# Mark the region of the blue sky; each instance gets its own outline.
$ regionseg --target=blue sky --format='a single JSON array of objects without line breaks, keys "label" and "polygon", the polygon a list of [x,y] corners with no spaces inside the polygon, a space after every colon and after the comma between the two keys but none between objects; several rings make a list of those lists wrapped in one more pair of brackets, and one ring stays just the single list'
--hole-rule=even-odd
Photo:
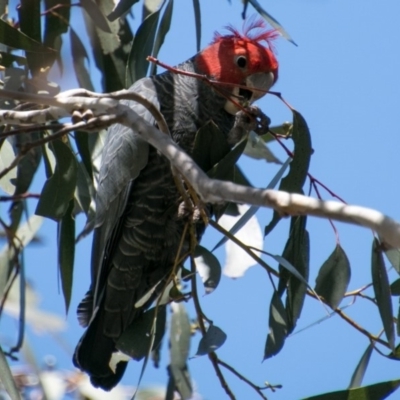
[{"label": "blue sky", "polygon": [[[298,48],[280,38],[276,44],[280,70],[279,79],[274,89],[281,92],[285,99],[303,114],[310,127],[314,151],[311,162],[310,172],[349,203],[378,209],[399,221],[400,217],[398,177],[399,165],[400,134],[398,125],[400,90],[399,24],[400,4],[397,0],[381,2],[370,0],[295,0],[259,1],[281,23],[297,42]],[[253,267],[240,279],[234,280],[224,277],[216,292],[201,299],[205,312],[229,337],[217,354],[258,385],[266,381],[284,386],[275,393],[266,393],[269,399],[283,400],[298,399],[327,391],[347,388],[352,373],[368,343],[367,339],[336,317],[314,326],[287,339],[284,349],[276,357],[261,363],[268,327],[268,311],[272,290],[265,272],[259,267]],[[55,240],[56,224],[47,221],[41,233],[46,246],[31,246],[26,253],[27,275],[41,294],[43,309],[63,315],[64,305],[57,281]],[[172,27],[158,58],[172,66],[196,53],[193,12],[189,0],[176,0]],[[351,290],[370,282],[370,259],[372,236],[370,231],[337,222],[341,243],[349,258],[352,269]],[[241,1],[202,1],[202,48],[209,43],[215,30],[221,31],[228,23],[241,28]],[[74,310],[89,285],[90,237],[79,244],[76,257],[73,296],[67,331],[62,334],[72,351],[83,330],[77,326]],[[310,282],[313,286],[318,269],[334,248],[335,238],[328,221],[310,218],[308,224],[311,241],[311,272]],[[189,367],[200,393],[208,400],[226,398],[207,357],[190,360]],[[72,369],[71,357],[49,336],[36,337],[30,333],[29,338],[39,362],[47,353],[55,354],[61,369]],[[374,353],[364,381],[367,384],[399,377],[396,362],[386,360]],[[381,324],[376,308],[359,300],[346,311],[361,325],[375,333],[380,332]],[[265,186],[277,171],[277,166],[244,158],[240,163],[255,186]],[[257,103],[276,125],[291,118],[290,111],[272,95]],[[282,252],[287,236],[289,221],[283,221],[265,241],[263,249],[278,254]],[[307,299],[297,329],[304,328],[324,317],[327,313],[317,301]],[[257,399],[257,394],[227,371],[227,379],[238,399]],[[168,356],[164,352],[162,366],[158,371],[148,368],[142,383],[163,385],[166,381],[165,364]],[[136,384],[140,366],[132,362],[124,380],[125,384]],[[70,68],[65,68],[64,89],[76,86]],[[202,244],[211,246],[220,238],[210,229]],[[269,222],[271,211],[262,209],[258,216],[262,226]],[[2,335],[12,337],[14,324],[8,321],[2,329]],[[286,156],[276,144],[271,147],[282,160]],[[191,354],[195,353],[199,335],[193,339]],[[392,281],[398,278],[392,269],[389,275]],[[43,176],[37,177],[36,184],[40,188]],[[216,253],[222,259],[224,254],[222,250]],[[253,14],[249,5],[248,15]]]}]

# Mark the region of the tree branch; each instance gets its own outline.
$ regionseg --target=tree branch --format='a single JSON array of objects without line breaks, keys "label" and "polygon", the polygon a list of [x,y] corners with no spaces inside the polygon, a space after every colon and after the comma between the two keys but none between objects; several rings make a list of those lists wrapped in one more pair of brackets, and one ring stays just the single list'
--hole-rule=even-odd
[{"label": "tree branch", "polygon": [[[168,135],[162,133],[155,127],[145,121],[129,107],[112,98],[104,96],[92,98],[77,96],[71,97],[64,93],[56,97],[52,97],[13,92],[2,90],[0,96],[39,103],[51,107],[38,111],[0,111],[0,123],[5,124],[9,123],[14,124],[43,122],[67,116],[76,111],[91,110],[95,116],[115,114],[119,122],[132,129],[169,159],[171,163],[190,183],[204,202],[215,203],[228,201],[272,208],[282,215],[300,215],[304,214],[354,224],[372,229],[377,232],[385,245],[389,247],[400,248],[400,224],[391,218],[376,210],[364,207],[344,204],[333,201],[324,201],[302,195],[272,190],[264,190],[243,186],[228,182],[211,179],[200,169],[190,156],[185,153]],[[125,94],[131,96],[129,92],[120,91],[119,98]]]}]

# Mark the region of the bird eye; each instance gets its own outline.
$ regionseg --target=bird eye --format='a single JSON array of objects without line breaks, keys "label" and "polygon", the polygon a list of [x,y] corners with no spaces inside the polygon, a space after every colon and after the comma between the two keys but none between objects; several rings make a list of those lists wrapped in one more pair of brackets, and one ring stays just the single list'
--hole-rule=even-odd
[{"label": "bird eye", "polygon": [[241,68],[245,68],[247,64],[247,60],[246,57],[242,56],[238,56],[236,60],[236,64]]}]

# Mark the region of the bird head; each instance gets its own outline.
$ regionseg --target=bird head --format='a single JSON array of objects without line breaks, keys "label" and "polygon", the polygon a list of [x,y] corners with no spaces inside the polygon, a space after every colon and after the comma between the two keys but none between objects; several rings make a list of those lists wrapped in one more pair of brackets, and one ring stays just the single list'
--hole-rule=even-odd
[{"label": "bird head", "polygon": [[[224,35],[215,33],[212,43],[197,55],[195,60],[198,72],[207,76],[212,79],[221,83],[227,83],[229,93],[225,108],[229,113],[234,114],[238,111],[238,107],[230,99],[243,106],[250,104],[264,95],[276,81],[278,77],[278,63],[273,51],[272,41],[278,37],[276,30],[267,30],[263,20],[253,20],[244,27],[243,33],[230,26],[226,28],[230,34]],[[233,85],[241,85],[241,89]]]}]

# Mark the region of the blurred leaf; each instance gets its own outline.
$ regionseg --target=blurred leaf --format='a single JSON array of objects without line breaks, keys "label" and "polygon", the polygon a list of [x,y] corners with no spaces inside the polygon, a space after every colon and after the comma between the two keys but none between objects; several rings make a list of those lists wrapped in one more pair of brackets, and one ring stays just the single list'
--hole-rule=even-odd
[{"label": "blurred leaf", "polygon": [[54,52],[54,50],[45,46],[38,42],[32,39],[23,33],[19,30],[13,27],[6,22],[0,18],[0,42],[12,48],[33,52],[43,53]]},{"label": "blurred leaf", "polygon": [[130,10],[133,5],[139,1],[140,0],[120,0],[117,4],[113,11],[106,17],[110,20],[108,21],[113,21],[120,17]]},{"label": "blurred leaf", "polygon": [[103,31],[108,33],[112,33],[111,32],[108,22],[103,14],[94,0],[80,0],[80,4],[85,10],[95,23],[97,27],[101,29]]},{"label": "blurred leaf", "polygon": [[221,277],[221,266],[218,259],[207,249],[199,245],[197,245],[194,252],[196,268],[201,278],[205,288],[207,294],[208,294],[214,291],[218,285]]},{"label": "blurred leaf", "polygon": [[363,354],[353,374],[350,382],[349,389],[360,387],[370,360],[371,355],[374,348],[374,346],[370,344],[369,344],[367,348]]},{"label": "blurred leaf", "polygon": [[[158,306],[158,312],[156,315],[157,307],[152,308],[141,315],[133,321],[123,333],[117,341],[116,344],[117,349],[128,355],[134,359],[139,361],[148,355],[152,349],[154,349],[158,347],[164,335],[166,323],[166,306]],[[153,325],[155,319],[155,333],[153,330]]]},{"label": "blurred leaf", "polygon": [[388,278],[382,252],[379,241],[376,238],[373,243],[371,268],[373,288],[379,311],[387,339],[392,350],[395,348],[395,338],[393,318],[393,312]]},{"label": "blurred leaf", "polygon": [[[293,161],[291,162],[288,175],[281,180],[279,190],[291,193],[298,193],[303,194],[302,188],[305,182],[307,176],[312,150],[310,133],[306,122],[300,113],[293,109],[293,121],[292,138],[294,142],[294,152]],[[270,223],[265,228],[265,236],[271,232],[280,220],[281,216],[275,211],[274,212],[273,217]]]},{"label": "blurred leaf", "polygon": [[75,29],[70,28],[70,34],[71,52],[73,61],[73,65],[78,83],[80,87],[91,91],[95,91],[93,85],[91,81],[90,74],[85,65],[85,60],[89,60],[89,58],[85,48],[82,42],[79,37],[74,30]]},{"label": "blurred leaf", "polygon": [[[244,150],[243,154],[247,155],[247,156],[258,160],[262,159],[270,163],[283,164],[274,154],[268,147],[263,139],[253,131],[251,131],[248,138],[246,147]],[[271,136],[273,135],[268,135]]]},{"label": "blurred leaf", "polygon": [[290,42],[297,46],[297,45],[291,37],[277,20],[264,10],[257,0],[247,0],[266,21],[274,28],[286,39]]},{"label": "blurred leaf", "polygon": [[61,60],[60,52],[62,45],[61,35],[68,31],[71,11],[71,0],[44,0],[44,9],[48,10],[58,5],[56,14],[51,13],[47,13],[44,15],[45,25],[43,41],[45,45],[55,49],[56,52],[46,55],[46,60],[43,60],[42,65],[50,68],[57,59],[61,72],[63,67]]},{"label": "blurred leaf", "polygon": [[13,62],[16,62],[18,66],[23,66],[27,65],[27,61],[25,57],[18,56],[13,54],[0,51],[0,65],[5,67],[7,68],[11,66]]},{"label": "blurred leaf", "polygon": [[350,280],[351,274],[350,264],[346,254],[339,244],[337,244],[334,250],[320,268],[316,281],[315,291],[326,300],[327,304],[333,309],[336,309],[339,305],[347,289]]},{"label": "blurred leaf", "polygon": [[128,59],[126,74],[126,82],[132,83],[146,76],[148,70],[149,62],[147,58],[152,52],[157,27],[162,6],[158,10],[149,15],[142,23],[139,27],[134,38]]},{"label": "blurred leaf", "polygon": [[193,0],[193,6],[195,19],[196,35],[196,49],[198,53],[200,51],[201,43],[201,11],[200,4],[199,0]]},{"label": "blurred leaf", "polygon": [[[41,29],[40,0],[21,0],[17,9],[19,20],[19,25],[20,31],[31,39],[41,44]],[[43,59],[40,53],[26,52],[27,63],[31,73],[34,76],[38,74],[42,66]]]},{"label": "blurred leaf", "polygon": [[361,388],[345,390],[328,393],[323,394],[302,399],[303,400],[370,400],[383,400],[387,398],[390,394],[397,390],[400,385],[400,380],[394,380],[379,383],[367,386]]},{"label": "blurred leaf", "polygon": [[[250,206],[250,207],[235,224],[229,231],[232,235],[235,235],[256,213],[260,207],[258,206]],[[292,159],[289,157],[287,160],[278,171],[277,173],[270,182],[265,189],[274,189],[277,184],[286,170],[288,166]],[[228,239],[225,235],[214,247],[212,250],[213,252],[215,250],[227,241]]]},{"label": "blurred leaf", "polygon": [[[157,58],[158,53],[164,42],[166,36],[170,29],[173,10],[173,0],[169,0],[162,17],[159,26],[154,44],[152,55]],[[150,75],[154,75],[156,72],[156,64],[152,63]]]},{"label": "blurred leaf", "polygon": [[280,278],[278,287],[278,291],[280,295],[287,289],[286,308],[288,324],[288,332],[291,333],[295,327],[303,306],[307,288],[307,284],[309,276],[309,254],[310,250],[309,235],[306,229],[306,216],[300,216],[298,217],[292,217],[291,222],[290,234],[283,253],[283,259],[287,261],[290,265],[294,266],[297,271],[302,278],[301,280],[292,270],[289,274],[285,269],[289,271],[287,263],[280,262]]},{"label": "blurred leaf", "polygon": [[95,192],[92,181],[89,176],[82,162],[78,163],[77,183],[75,193],[75,200],[76,202],[75,206],[74,215],[82,211],[86,214],[87,218],[93,212],[95,212],[93,205],[94,200],[95,196]]},{"label": "blurred leaf", "polygon": [[36,214],[39,215],[56,220],[60,220],[68,209],[70,200],[73,198],[77,180],[77,165],[75,157],[69,147],[60,140],[53,140],[51,148],[57,161],[55,169],[51,177],[46,181],[41,193],[41,197],[37,205]]},{"label": "blurred leaf", "polygon": [[74,200],[70,200],[68,208],[61,220],[59,224],[58,253],[58,262],[60,271],[60,275],[66,311],[66,314],[68,314],[72,291],[73,281],[74,259],[75,251],[75,219],[73,215],[74,204]]},{"label": "blurred leaf", "polygon": [[235,177],[234,175],[236,170],[235,165],[238,160],[242,154],[244,149],[246,145],[246,138],[237,144],[216,164],[210,169],[207,173],[209,177],[215,179],[233,181]]},{"label": "blurred leaf", "polygon": [[227,336],[220,328],[212,324],[208,328],[205,335],[201,339],[195,357],[205,355],[215,351],[225,343]]},{"label": "blurred leaf", "polygon": [[[2,142],[0,152],[0,170],[3,170],[11,164],[15,158],[13,147],[7,139]],[[17,167],[15,167],[4,176],[0,180],[0,188],[5,192],[10,195],[14,194],[15,189],[15,185],[10,181],[14,181],[17,175]]]},{"label": "blurred leaf", "polygon": [[20,400],[21,398],[19,391],[15,383],[13,378],[12,373],[8,364],[5,356],[1,347],[0,348],[0,380],[12,400]]},{"label": "blurred leaf", "polygon": [[278,354],[283,347],[286,338],[288,333],[286,311],[278,292],[274,291],[272,299],[271,299],[269,315],[269,335],[268,333],[264,354],[264,360]]},{"label": "blurred leaf", "polygon": [[171,307],[173,311],[170,324],[170,364],[169,369],[174,382],[174,386],[179,393],[182,399],[190,399],[192,396],[192,390],[191,381],[187,367],[187,360],[190,346],[191,328],[189,319],[183,303],[172,303]]},{"label": "blurred leaf", "polygon": [[395,280],[390,286],[391,295],[394,296],[400,296],[400,279]]},{"label": "blurred leaf", "polygon": [[392,248],[394,249],[385,250],[385,252],[386,256],[391,264],[400,275],[400,249],[398,249]]},{"label": "blurred leaf", "polygon": [[389,357],[390,359],[399,361],[400,359],[400,344],[398,345],[397,345],[395,349],[388,355],[388,359]]},{"label": "blurred leaf", "polygon": [[[214,122],[210,121],[200,128],[196,133],[192,155],[193,160],[205,171],[208,171],[218,163],[230,152],[230,148],[226,140],[225,136]],[[233,167],[234,162],[231,166]]]}]

